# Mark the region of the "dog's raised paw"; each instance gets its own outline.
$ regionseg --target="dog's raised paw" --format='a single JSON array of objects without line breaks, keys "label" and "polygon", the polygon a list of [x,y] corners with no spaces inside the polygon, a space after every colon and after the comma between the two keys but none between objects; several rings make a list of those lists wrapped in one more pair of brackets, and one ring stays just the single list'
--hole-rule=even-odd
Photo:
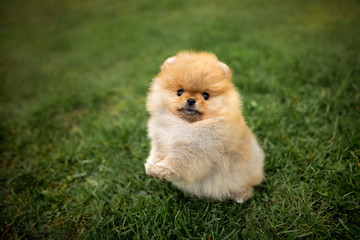
[{"label": "dog's raised paw", "polygon": [[146,172],[147,175],[154,177],[160,180],[165,180],[163,179],[169,180],[174,174],[166,165],[161,162],[160,163],[152,164],[145,164]]}]

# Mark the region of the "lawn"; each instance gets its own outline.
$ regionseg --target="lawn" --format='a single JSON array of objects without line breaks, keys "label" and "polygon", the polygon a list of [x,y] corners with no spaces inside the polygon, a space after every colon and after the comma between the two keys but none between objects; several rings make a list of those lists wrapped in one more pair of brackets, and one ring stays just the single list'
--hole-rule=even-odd
[{"label": "lawn", "polygon": [[[355,0],[333,1],[314,0],[268,1],[264,0],[192,1],[145,1],[115,1],[109,0],[69,1],[12,0],[0,2],[0,239],[109,239],[113,238],[130,239],[356,239],[360,236],[360,2]],[[145,109],[145,101],[150,81],[157,73],[162,62],[180,50],[191,49],[213,52],[233,69],[234,82],[243,97],[243,112],[248,123],[266,152],[265,181],[255,189],[255,197],[241,205],[231,201],[220,202],[194,198],[173,187],[170,183],[145,176],[144,164],[150,148],[146,125],[149,116]]]}]

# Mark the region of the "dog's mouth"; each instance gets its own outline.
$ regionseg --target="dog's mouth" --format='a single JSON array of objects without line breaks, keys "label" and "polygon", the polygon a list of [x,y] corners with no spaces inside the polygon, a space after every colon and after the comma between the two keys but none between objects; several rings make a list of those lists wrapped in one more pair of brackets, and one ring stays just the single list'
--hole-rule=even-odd
[{"label": "dog's mouth", "polygon": [[201,120],[201,115],[202,115],[200,111],[199,111],[194,108],[188,107],[185,107],[178,109],[178,114],[180,118],[186,121],[191,123],[194,122]]},{"label": "dog's mouth", "polygon": [[201,113],[197,110],[193,108],[188,107],[184,107],[184,108],[179,109],[179,112],[184,113],[190,115],[200,115]]}]

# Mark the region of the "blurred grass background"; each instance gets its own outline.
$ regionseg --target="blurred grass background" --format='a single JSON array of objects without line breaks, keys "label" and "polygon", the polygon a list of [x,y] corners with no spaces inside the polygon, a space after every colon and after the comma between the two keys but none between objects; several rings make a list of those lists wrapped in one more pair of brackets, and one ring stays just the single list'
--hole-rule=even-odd
[{"label": "blurred grass background", "polygon": [[[323,239],[357,239],[360,235],[360,122],[359,39],[360,2],[355,0],[335,1],[266,0],[220,1],[144,1],[67,1],[0,1],[0,225],[1,239],[35,239],[44,238],[67,239],[87,238],[158,239],[292,239],[296,238]],[[255,197],[242,205],[229,201],[221,203],[209,200],[199,200],[185,194],[166,183],[145,176],[143,164],[149,152],[149,142],[146,135],[147,114],[144,106],[148,86],[164,60],[178,51],[188,49],[212,51],[233,69],[235,83],[244,98],[244,115],[266,152],[266,180],[256,190]]]}]

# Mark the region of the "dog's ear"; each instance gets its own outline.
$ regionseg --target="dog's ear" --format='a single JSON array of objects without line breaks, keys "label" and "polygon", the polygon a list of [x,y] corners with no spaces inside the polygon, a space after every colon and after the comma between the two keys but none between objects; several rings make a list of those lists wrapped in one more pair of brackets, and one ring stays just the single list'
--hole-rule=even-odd
[{"label": "dog's ear", "polygon": [[175,56],[171,57],[170,57],[164,61],[164,62],[161,66],[161,70],[163,70],[168,66],[175,62],[176,58]]},{"label": "dog's ear", "polygon": [[219,61],[219,64],[223,71],[226,79],[227,79],[231,80],[232,74],[231,70],[230,69],[225,63]]}]

